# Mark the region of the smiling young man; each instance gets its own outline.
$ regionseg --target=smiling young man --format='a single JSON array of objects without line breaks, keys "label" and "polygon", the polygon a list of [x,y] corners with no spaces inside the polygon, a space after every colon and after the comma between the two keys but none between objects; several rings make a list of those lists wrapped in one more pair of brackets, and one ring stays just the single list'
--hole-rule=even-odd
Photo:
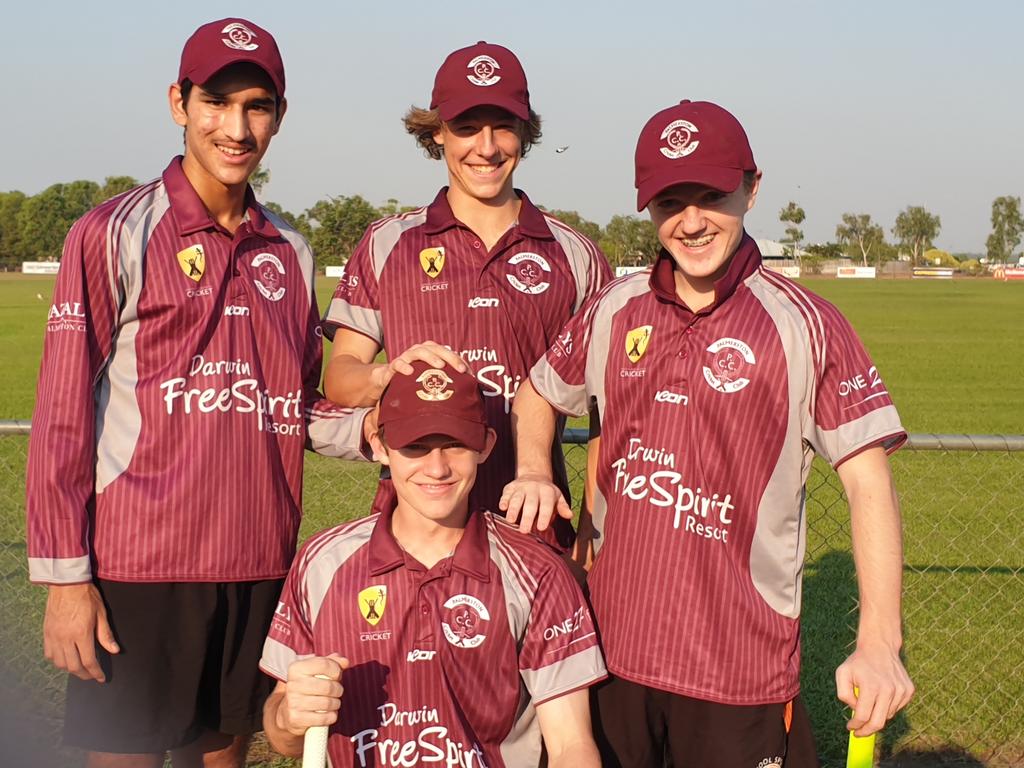
[{"label": "smiling young man", "polygon": [[308,727],[330,725],[328,751],[331,766],[408,766],[435,763],[472,767],[534,768],[542,764],[542,746],[551,768],[598,768],[599,758],[591,733],[587,687],[606,676],[588,608],[566,565],[545,545],[484,510],[471,511],[470,496],[478,471],[495,444],[478,381],[470,374],[414,361],[411,373],[393,375],[380,400],[379,433],[370,438],[376,457],[390,469],[397,500],[383,512],[318,533],[303,546],[290,573],[265,646],[261,667],[279,681],[265,708],[264,727],[273,746],[286,755],[298,756]]},{"label": "smiling young man", "polygon": [[592,445],[597,475],[587,493],[592,500],[595,560],[587,581],[611,679],[594,691],[595,725],[606,766],[715,766],[817,766],[806,713],[799,697],[801,574],[806,542],[804,487],[815,452],[835,466],[849,499],[860,596],[857,648],[836,672],[838,697],[856,710],[849,724],[860,736],[877,730],[910,700],[914,688],[901,662],[901,523],[887,456],[907,439],[884,383],[849,324],[836,309],[798,284],[765,270],[755,243],[743,230],[744,216],[755,203],[761,176],[740,123],[717,104],[686,101],[655,114],[640,133],[635,159],[638,210],[648,209],[664,249],[651,269],[615,282],[571,322],[520,389],[515,406],[519,471],[529,479],[511,484],[505,493],[511,515],[533,515],[536,477],[550,477],[545,448],[557,412],[581,415],[596,404],[601,435]]},{"label": "smiling young man", "polygon": [[[444,159],[449,182],[430,205],[373,223],[349,261],[324,318],[325,332],[333,338],[332,356],[325,376],[325,393],[334,401],[347,406],[374,406],[392,374],[408,372],[410,361],[423,360],[434,366],[474,371],[485,392],[489,424],[497,431],[497,442],[475,485],[473,503],[495,511],[503,486],[513,478],[514,464],[510,411],[517,388],[569,318],[610,278],[610,269],[597,247],[583,236],[536,208],[522,191],[513,188],[513,172],[540,136],[540,118],[531,108],[525,72],[515,54],[501,46],[482,42],[450,53],[436,74],[430,109],[410,108],[404,124],[431,158]],[[568,496],[560,441],[553,439],[549,447],[559,487]],[[564,548],[571,543],[573,532],[568,520],[560,518],[546,535]],[[386,475],[379,489],[377,509],[388,506],[394,495]],[[389,358],[387,365],[373,362],[383,347]]]},{"label": "smiling young man", "polygon": [[303,449],[308,444],[333,455],[358,451],[362,421],[317,394],[322,348],[313,282],[313,256],[301,236],[257,203],[247,183],[281,124],[286,109],[284,67],[271,34],[243,19],[224,19],[200,27],[183,46],[178,80],[168,89],[172,119],[184,129],[184,156],[174,158],[159,178],[106,202],[75,223],[66,240],[46,334],[28,464],[28,552],[31,579],[49,586],[43,639],[47,658],[69,673],[64,742],[89,750],[88,766],[161,766],[169,749],[175,765],[242,766],[249,734],[258,730],[269,683],[256,669],[262,643],[294,551],[301,506]]}]

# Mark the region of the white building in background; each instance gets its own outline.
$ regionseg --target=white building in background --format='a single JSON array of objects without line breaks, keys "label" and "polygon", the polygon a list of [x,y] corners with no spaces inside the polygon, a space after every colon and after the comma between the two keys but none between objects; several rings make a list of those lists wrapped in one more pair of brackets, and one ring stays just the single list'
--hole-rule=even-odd
[{"label": "white building in background", "polygon": [[[755,241],[762,255],[766,259],[786,259],[790,258],[786,253],[787,245],[774,240],[763,238],[757,238]],[[796,256],[803,257],[809,255],[807,251],[800,248],[796,248]]]}]

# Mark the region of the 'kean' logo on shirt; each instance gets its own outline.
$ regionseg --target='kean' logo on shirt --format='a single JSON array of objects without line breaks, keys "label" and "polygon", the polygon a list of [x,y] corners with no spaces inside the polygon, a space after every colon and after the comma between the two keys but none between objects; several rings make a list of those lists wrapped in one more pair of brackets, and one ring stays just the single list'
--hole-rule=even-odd
[{"label": "'kean' logo on shirt", "polygon": [[195,244],[177,253],[176,256],[180,267],[186,276],[198,283],[202,278],[205,271],[205,256],[202,244]]},{"label": "'kean' logo on shirt", "polygon": [[635,365],[643,356],[647,349],[653,328],[651,325],[639,326],[627,332],[625,343],[625,350],[627,358]]},{"label": "'kean' logo on shirt", "polygon": [[358,595],[358,602],[360,613],[365,620],[372,626],[376,626],[382,619],[386,605],[387,597],[387,587],[383,585],[375,585],[362,590]]},{"label": "'kean' logo on shirt", "polygon": [[435,278],[439,276],[445,264],[445,251],[444,247],[433,247],[424,249],[420,251],[419,258],[421,266],[428,277]]}]

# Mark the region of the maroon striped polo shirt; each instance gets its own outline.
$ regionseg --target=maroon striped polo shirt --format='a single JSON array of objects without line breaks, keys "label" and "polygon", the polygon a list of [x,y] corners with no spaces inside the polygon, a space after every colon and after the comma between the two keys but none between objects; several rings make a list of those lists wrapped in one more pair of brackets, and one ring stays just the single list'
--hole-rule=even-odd
[{"label": "maroon striped polo shirt", "polygon": [[442,765],[538,767],[542,743],[534,706],[604,679],[605,669],[593,624],[581,592],[566,567],[548,546],[486,512],[471,515],[455,552],[428,569],[404,553],[390,532],[391,510],[316,534],[303,546],[288,577],[264,650],[260,668],[275,678],[286,681],[289,665],[300,658],[338,653],[353,664],[343,675],[344,692],[338,722],[330,728],[328,752],[333,767]]},{"label": "maroon striped polo shirt", "polygon": [[615,281],[570,325],[530,376],[538,392],[565,413],[585,413],[589,397],[596,397],[601,416],[601,438],[594,516],[598,532],[596,561],[589,578],[593,606],[611,673],[635,682],[693,697],[731,704],[762,704],[789,700],[799,688],[799,620],[802,568],[806,544],[804,487],[815,452],[834,465],[873,445],[893,451],[907,438],[885,386],[850,324],[831,305],[793,282],[765,269],[754,241],[745,236],[725,275],[715,284],[715,303],[694,314],[675,295],[672,259],[664,252],[652,269]]},{"label": "maroon striped polo shirt", "polygon": [[[511,403],[519,384],[552,343],[563,326],[611,276],[608,264],[595,245],[579,233],[537,209],[521,191],[517,191],[522,203],[518,221],[488,253],[479,238],[453,216],[444,188],[429,206],[381,220],[371,226],[349,261],[325,316],[325,331],[331,339],[339,326],[367,335],[392,357],[429,338],[461,354],[478,378],[485,394],[488,422],[499,434],[494,450],[481,469],[470,501],[473,506],[495,510],[504,486],[515,477],[515,457],[510,418]],[[551,446],[557,479],[569,498],[560,441]],[[374,508],[381,510],[394,499],[388,483]],[[560,544],[571,542],[571,526],[561,519]]]},{"label": "maroon striped polo shirt", "polygon": [[361,421],[317,394],[323,347],[313,289],[314,258],[301,236],[248,196],[246,219],[233,237],[212,220],[175,158],[160,178],[102,204],[74,224],[67,238],[48,319],[28,461],[27,513],[30,577],[38,583],[80,583],[94,576],[117,581],[215,581],[278,578],[286,573],[294,551],[301,506],[303,448],[307,441],[326,453],[355,455],[361,435]]}]

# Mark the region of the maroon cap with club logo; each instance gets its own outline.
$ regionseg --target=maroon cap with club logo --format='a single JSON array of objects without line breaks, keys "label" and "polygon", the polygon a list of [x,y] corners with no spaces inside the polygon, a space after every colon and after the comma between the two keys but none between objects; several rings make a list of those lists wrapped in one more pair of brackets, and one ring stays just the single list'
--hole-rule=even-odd
[{"label": "maroon cap with club logo", "polygon": [[476,106],[491,105],[505,109],[523,120],[529,120],[530,104],[526,76],[518,57],[505,47],[480,41],[476,44],[453,52],[445,60],[436,74],[430,108],[438,110],[441,119],[447,121]]},{"label": "maroon cap with club logo", "polygon": [[683,183],[696,183],[730,193],[739,187],[745,171],[756,171],[756,166],[744,128],[732,114],[714,103],[685,101],[656,113],[642,129],[635,152],[635,185],[637,189],[637,210],[641,212],[655,195],[672,186]]},{"label": "maroon cap with club logo", "polygon": [[228,18],[205,24],[198,28],[186,42],[182,52],[178,78],[179,85],[185,78],[198,85],[202,85],[222,69],[235,63],[244,62],[255,64],[265,71],[275,86],[277,98],[283,98],[285,90],[285,76],[283,62],[276,42],[270,33],[249,21],[237,18]]},{"label": "maroon cap with club logo", "polygon": [[438,434],[454,438],[476,452],[482,452],[486,445],[487,424],[482,393],[477,380],[471,372],[461,373],[450,367],[434,368],[421,361],[415,361],[411,375],[395,374],[381,396],[378,426],[384,431],[386,444],[392,448],[400,448],[430,435]]}]

